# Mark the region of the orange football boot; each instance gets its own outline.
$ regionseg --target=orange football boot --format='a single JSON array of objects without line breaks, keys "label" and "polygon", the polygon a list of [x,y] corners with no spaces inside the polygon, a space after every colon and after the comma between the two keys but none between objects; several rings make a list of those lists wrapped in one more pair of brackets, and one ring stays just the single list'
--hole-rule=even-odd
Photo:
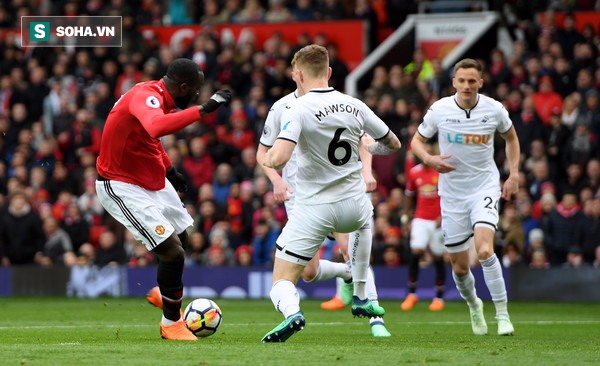
[{"label": "orange football boot", "polygon": [[444,300],[440,298],[434,298],[429,306],[429,310],[432,311],[441,311],[444,309],[445,305]]},{"label": "orange football boot", "polygon": [[333,298],[329,300],[324,302],[320,305],[323,310],[342,310],[346,307],[345,306],[342,299],[338,296],[334,296]]},{"label": "orange football boot", "polygon": [[188,341],[197,341],[197,337],[186,327],[186,323],[181,319],[174,324],[170,326],[166,326],[160,323],[161,335],[163,339],[173,340]]},{"label": "orange football boot", "polygon": [[405,311],[411,310],[418,302],[418,298],[414,293],[410,293],[405,299],[401,305],[401,309]]},{"label": "orange football boot", "polygon": [[161,309],[163,308],[163,303],[161,294],[158,286],[154,286],[147,294],[146,297],[149,303]]}]

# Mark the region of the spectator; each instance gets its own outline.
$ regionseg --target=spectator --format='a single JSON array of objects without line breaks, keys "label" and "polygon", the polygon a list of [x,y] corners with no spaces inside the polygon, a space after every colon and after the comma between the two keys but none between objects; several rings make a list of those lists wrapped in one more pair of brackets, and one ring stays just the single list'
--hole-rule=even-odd
[{"label": "spectator", "polygon": [[128,259],[122,242],[120,242],[114,232],[107,230],[100,234],[99,242],[99,246],[96,251],[95,256],[94,264],[100,267],[109,266],[115,266],[128,263]]},{"label": "spectator", "polygon": [[600,197],[599,192],[600,194],[600,158],[592,158],[587,162],[586,167],[586,172],[585,185],[591,188],[596,195],[596,197]]},{"label": "spectator", "polygon": [[41,266],[48,267],[56,264],[61,265],[66,265],[70,266],[74,264],[69,258],[74,258],[72,242],[67,232],[60,228],[58,220],[52,217],[44,219],[43,226],[43,232],[44,230],[46,240],[42,251],[37,253],[35,257],[35,262]]},{"label": "spectator", "polygon": [[576,235],[577,229],[583,222],[583,216],[577,202],[577,195],[573,192],[565,192],[562,197],[561,202],[557,205],[556,209],[550,212],[549,219],[543,227],[546,248],[549,252],[549,257],[551,265],[560,265],[566,262],[568,253],[571,247],[578,244]]},{"label": "spectator", "polygon": [[583,259],[583,255],[582,250],[579,246],[575,245],[570,247],[566,257],[566,262],[562,266],[566,268],[579,269],[585,267],[585,263]]},{"label": "spectator", "polygon": [[[564,163],[564,152],[571,133],[568,128],[561,120],[560,111],[555,109],[552,114],[550,120],[550,128],[544,129],[546,133],[545,142],[546,140],[546,153],[550,167],[552,167],[552,171],[551,175],[559,179],[563,178],[565,174]],[[565,108],[568,104],[565,100]]]},{"label": "spectator", "polygon": [[265,11],[261,4],[259,0],[245,0],[245,4],[238,14],[235,20],[236,23],[252,23],[263,22],[265,15]]},{"label": "spectator", "polygon": [[69,236],[72,246],[72,251],[77,253],[81,245],[89,241],[89,224],[82,216],[77,203],[73,202],[67,206],[62,223],[61,227]]},{"label": "spectator", "polygon": [[265,14],[264,19],[267,23],[282,23],[292,20],[292,15],[289,9],[286,7],[285,0],[269,0],[268,4],[269,6]]},{"label": "spectator", "polygon": [[213,186],[214,198],[215,203],[220,206],[226,205],[227,197],[229,196],[230,190],[231,185],[234,183],[234,179],[231,165],[224,163],[218,165],[215,174],[213,182]]},{"label": "spectator", "polygon": [[549,125],[552,112],[555,108],[562,110],[562,97],[554,91],[553,82],[551,76],[544,76],[539,79],[539,91],[533,94],[533,101],[537,115],[538,115],[545,126]]},{"label": "spectator", "polygon": [[204,183],[211,183],[213,180],[213,174],[215,166],[213,159],[206,151],[205,143],[201,137],[194,137],[190,140],[189,147],[189,155],[185,156],[183,160],[182,167],[189,175],[192,181],[193,189],[198,190]]},{"label": "spectator", "polygon": [[547,259],[545,251],[542,249],[538,249],[540,250],[535,250],[532,255],[532,259],[530,263],[529,268],[534,269],[546,269],[550,268],[550,265]]},{"label": "spectator", "polygon": [[545,252],[544,237],[544,233],[542,229],[536,228],[531,230],[528,236],[528,242],[530,244],[526,246],[524,251],[525,257],[528,262],[532,262],[534,260],[534,256],[535,252],[540,251]]},{"label": "spectator", "polygon": [[[538,140],[542,141],[544,129],[544,126],[535,109],[533,98],[530,96],[526,96],[523,101],[521,110],[510,114],[511,120],[513,121],[519,140],[520,145],[526,152],[526,148],[532,145],[533,141]],[[543,154],[543,150],[539,153]]]},{"label": "spectator", "polygon": [[1,266],[28,264],[32,264],[37,253],[42,251],[45,239],[42,229],[42,224],[38,215],[31,211],[31,207],[27,201],[25,195],[21,193],[15,193],[10,197],[8,205],[0,211],[0,248]]},{"label": "spectator", "polygon": [[273,253],[275,249],[276,242],[279,235],[279,230],[274,229],[264,218],[258,220],[255,230],[254,238],[251,245],[252,247],[253,257],[252,264],[259,266],[270,266],[273,262]]},{"label": "spectator", "polygon": [[253,251],[251,246],[245,244],[240,246],[236,249],[235,254],[236,265],[244,267],[250,266],[252,265],[253,257]]},{"label": "spectator", "polygon": [[579,120],[576,125],[576,128],[566,146],[565,153],[565,159],[566,163],[574,163],[582,165],[584,164],[598,153],[598,145],[595,137],[590,130],[590,125],[585,121]]},{"label": "spectator", "polygon": [[197,266],[201,265],[203,256],[206,249],[206,240],[203,234],[199,232],[195,232],[189,236],[189,242],[190,244],[188,248],[186,248],[186,265],[191,266]]},{"label": "spectator", "polygon": [[423,50],[419,48],[414,50],[412,60],[409,64],[404,67],[404,73],[412,76],[414,80],[428,80],[433,77],[434,73],[433,67],[430,60],[426,59],[425,54]]},{"label": "spectator", "polygon": [[295,4],[292,8],[291,12],[293,20],[300,21],[309,21],[314,19],[314,11],[311,0],[295,0]]},{"label": "spectator", "polygon": [[597,248],[600,248],[600,198],[595,198],[593,199],[589,199],[583,203],[583,217],[582,224],[577,231],[578,242],[581,243],[581,247],[583,258],[586,263],[592,264],[595,259]]}]

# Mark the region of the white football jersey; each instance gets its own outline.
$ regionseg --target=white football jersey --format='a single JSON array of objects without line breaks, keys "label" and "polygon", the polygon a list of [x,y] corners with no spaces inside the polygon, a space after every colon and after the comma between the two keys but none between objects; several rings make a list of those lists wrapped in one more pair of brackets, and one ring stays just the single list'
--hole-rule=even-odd
[{"label": "white football jersey", "polygon": [[479,94],[477,104],[470,110],[463,110],[457,103],[454,96],[445,97],[431,105],[417,131],[425,138],[432,138],[437,131],[440,154],[451,156],[444,161],[457,169],[448,173],[440,174],[438,190],[440,196],[465,197],[470,196],[475,192],[500,190],[499,173],[494,160],[494,132],[506,133],[513,126],[507,111],[501,103],[489,97]]},{"label": "white football jersey", "polygon": [[281,130],[277,138],[289,140],[297,143],[296,149],[298,169],[296,180],[296,199],[306,204],[319,204],[335,202],[365,193],[365,184],[361,174],[362,164],[359,159],[359,140],[364,130],[377,140],[386,136],[389,132],[389,128],[380,118],[361,101],[330,88],[312,90],[302,97],[292,101],[285,107],[280,120]]},{"label": "white football jersey", "polygon": [[[273,146],[280,131],[280,126],[281,115],[287,104],[298,98],[296,90],[295,91],[281,98],[273,104],[266,118],[262,135],[260,139],[261,144],[270,148]],[[291,158],[282,170],[282,178],[290,187],[295,194],[296,189],[296,184],[295,180],[297,169],[296,149],[294,149]]]}]

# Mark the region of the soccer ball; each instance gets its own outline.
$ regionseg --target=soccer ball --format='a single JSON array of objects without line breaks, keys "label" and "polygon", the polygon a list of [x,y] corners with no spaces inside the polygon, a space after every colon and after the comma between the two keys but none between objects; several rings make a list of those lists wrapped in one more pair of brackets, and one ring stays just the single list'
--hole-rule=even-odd
[{"label": "soccer ball", "polygon": [[198,337],[208,337],[216,332],[221,323],[222,315],[220,308],[215,302],[209,299],[200,298],[194,300],[185,308],[184,315],[184,319],[189,330]]}]

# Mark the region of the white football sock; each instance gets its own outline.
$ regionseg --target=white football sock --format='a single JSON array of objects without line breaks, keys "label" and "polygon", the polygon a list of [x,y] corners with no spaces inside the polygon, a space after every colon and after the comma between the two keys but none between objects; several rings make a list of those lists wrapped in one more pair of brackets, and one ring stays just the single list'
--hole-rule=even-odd
[{"label": "white football sock", "polygon": [[374,273],[371,266],[369,266],[368,269],[366,285],[366,294],[368,298],[375,302],[377,301],[378,297],[378,295],[375,283]]},{"label": "white football sock", "polygon": [[352,278],[352,275],[350,271],[347,267],[345,263],[332,262],[327,260],[319,260],[319,266],[316,274],[314,278],[311,282],[320,282],[339,277],[345,280]]},{"label": "white football sock", "polygon": [[[384,324],[384,321],[382,317],[373,317],[369,319],[369,322],[371,326],[374,322],[376,322]],[[377,304],[378,306],[378,303]]]},{"label": "white football sock", "polygon": [[270,294],[271,299],[277,311],[282,312],[285,318],[296,313],[300,310],[299,303],[299,295],[295,285],[291,281],[285,280],[278,280],[272,287]]},{"label": "white football sock", "polygon": [[474,277],[470,269],[468,274],[462,277],[457,276],[453,270],[452,273],[456,286],[461,296],[467,303],[470,308],[476,309],[478,305],[476,301],[477,297],[475,286],[475,282]]},{"label": "white football sock", "polygon": [[357,231],[350,233],[349,238],[349,244],[348,253],[350,257],[352,276],[354,284],[354,295],[363,300],[367,298],[366,291],[366,284],[372,244],[372,230],[367,225],[367,228],[362,228]]},{"label": "white football sock", "polygon": [[341,291],[344,280],[342,278],[338,277],[336,279],[336,292],[335,296],[339,298],[341,298]]},{"label": "white football sock", "polygon": [[164,326],[171,326],[175,324],[180,320],[181,320],[181,317],[176,321],[171,320],[167,318],[163,315],[161,321]]},{"label": "white football sock", "polygon": [[496,315],[508,315],[507,306],[507,293],[500,263],[497,258],[496,254],[494,254],[486,260],[480,260],[485,281],[493,301],[496,308]]}]

